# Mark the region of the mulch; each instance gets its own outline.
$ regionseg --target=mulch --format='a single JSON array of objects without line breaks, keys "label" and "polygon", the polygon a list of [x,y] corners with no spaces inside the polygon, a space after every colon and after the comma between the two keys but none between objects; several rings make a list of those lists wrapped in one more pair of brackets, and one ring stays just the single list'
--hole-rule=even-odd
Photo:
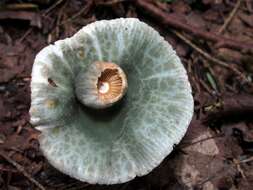
[{"label": "mulch", "polygon": [[[51,190],[104,189],[141,190],[146,189],[185,190],[189,189],[196,190],[251,190],[253,185],[253,87],[253,0],[135,0],[85,0],[5,0],[0,2],[0,189],[7,190],[47,189]],[[182,141],[164,161],[148,175],[142,177],[138,177],[131,181],[123,184],[107,186],[101,185],[91,185],[71,178],[61,173],[48,164],[39,149],[39,144],[37,140],[39,132],[34,129],[29,122],[30,92],[31,71],[35,55],[45,46],[59,39],[63,39],[72,35],[82,27],[97,20],[118,18],[119,17],[136,17],[154,27],[175,49],[187,70],[193,91],[195,106],[195,113],[186,135]]]}]

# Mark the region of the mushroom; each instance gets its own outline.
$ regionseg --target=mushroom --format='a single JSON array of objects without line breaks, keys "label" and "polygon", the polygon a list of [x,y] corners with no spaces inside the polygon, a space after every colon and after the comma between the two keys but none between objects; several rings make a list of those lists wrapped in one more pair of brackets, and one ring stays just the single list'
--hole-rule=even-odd
[{"label": "mushroom", "polygon": [[41,131],[39,139],[41,150],[50,163],[59,170],[79,180],[91,183],[106,184],[113,184],[126,182],[138,176],[145,175],[160,164],[165,157],[172,151],[174,145],[178,144],[186,132],[193,114],[193,100],[191,89],[185,69],[172,47],[151,27],[135,18],[118,19],[97,21],[84,27],[72,37],[57,41],[52,45],[47,46],[38,53],[35,59],[32,72],[31,91],[31,105],[30,112],[32,124]]}]

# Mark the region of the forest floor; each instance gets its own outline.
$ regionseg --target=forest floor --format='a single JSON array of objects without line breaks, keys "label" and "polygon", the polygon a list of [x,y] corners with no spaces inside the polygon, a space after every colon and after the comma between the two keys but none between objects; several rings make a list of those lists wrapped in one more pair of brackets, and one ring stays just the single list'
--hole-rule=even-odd
[{"label": "forest floor", "polygon": [[[51,189],[63,190],[94,189],[146,190],[151,189],[178,190],[252,190],[253,184],[253,94],[253,0],[175,0],[171,2],[146,0],[131,1],[127,0],[86,0],[6,0],[0,2],[0,189],[6,190]],[[29,123],[30,92],[31,71],[35,55],[45,46],[57,40],[72,36],[77,31],[84,26],[97,20],[118,18],[119,17],[136,17],[154,27],[175,49],[187,70],[192,87],[195,103],[195,114],[187,133],[182,141],[160,166],[147,175],[123,184],[110,186],[92,185],[73,179],[59,172],[48,164],[39,149],[37,138],[39,134]]]}]

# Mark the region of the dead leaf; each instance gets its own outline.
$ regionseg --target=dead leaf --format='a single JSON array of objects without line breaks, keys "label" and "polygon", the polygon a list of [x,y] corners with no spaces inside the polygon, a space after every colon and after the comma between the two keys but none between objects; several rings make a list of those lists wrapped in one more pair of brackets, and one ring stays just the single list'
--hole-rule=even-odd
[{"label": "dead leaf", "polygon": [[36,27],[40,28],[42,27],[41,22],[41,18],[39,14],[33,12],[23,11],[1,11],[0,14],[0,20],[11,19],[23,20],[30,21],[30,25],[32,26],[36,26]]}]

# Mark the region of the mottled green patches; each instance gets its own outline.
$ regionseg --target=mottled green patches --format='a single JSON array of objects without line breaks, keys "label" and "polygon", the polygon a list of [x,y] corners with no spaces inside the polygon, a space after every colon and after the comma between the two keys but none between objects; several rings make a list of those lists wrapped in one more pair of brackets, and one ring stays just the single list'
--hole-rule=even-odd
[{"label": "mottled green patches", "polygon": [[[43,73],[57,83],[57,88],[44,82],[43,77],[37,77],[36,72],[33,73],[32,84],[32,107],[37,110],[30,109],[31,116],[34,120],[39,119],[37,123],[54,127],[42,130],[44,140],[40,140],[42,150],[53,165],[68,174],[80,180],[92,183],[111,184],[125,182],[135,177],[146,174],[160,163],[180,140],[184,135],[192,116],[193,110],[193,100],[191,94],[191,89],[184,69],[179,59],[171,47],[155,30],[136,19],[118,19],[110,21],[99,21],[85,27],[72,37],[56,43],[45,50],[43,54],[36,59],[34,69],[39,74]],[[88,109],[77,101],[75,91],[76,77],[80,71],[96,61],[109,61],[118,64],[126,74],[128,81],[128,91],[121,103],[111,109],[100,112]],[[41,70],[44,61],[48,67]]]}]

